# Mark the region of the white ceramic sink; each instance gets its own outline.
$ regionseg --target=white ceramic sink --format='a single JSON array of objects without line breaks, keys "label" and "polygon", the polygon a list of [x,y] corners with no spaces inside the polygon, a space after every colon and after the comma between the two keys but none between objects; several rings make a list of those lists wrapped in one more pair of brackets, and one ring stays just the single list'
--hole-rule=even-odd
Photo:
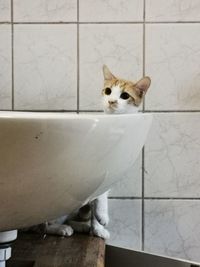
[{"label": "white ceramic sink", "polygon": [[65,113],[27,112],[6,112],[0,111],[0,215],[0,231],[11,230],[40,223],[67,213],[81,206],[84,202],[97,196],[105,191],[121,178],[123,173],[132,166],[143,146],[152,121],[152,115],[148,114],[103,115],[80,115]]}]

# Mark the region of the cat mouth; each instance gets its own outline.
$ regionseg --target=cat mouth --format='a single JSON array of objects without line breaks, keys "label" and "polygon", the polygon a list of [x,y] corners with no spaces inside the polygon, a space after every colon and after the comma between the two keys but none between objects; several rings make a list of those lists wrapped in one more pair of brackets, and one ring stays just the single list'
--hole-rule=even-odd
[{"label": "cat mouth", "polygon": [[116,109],[118,107],[115,105],[109,105],[109,108],[112,109]]},{"label": "cat mouth", "polygon": [[109,105],[108,103],[108,108],[112,109],[116,109],[117,107],[117,103],[110,103]]},{"label": "cat mouth", "polygon": [[107,108],[108,111],[111,112],[115,112],[117,109],[117,107],[112,105],[109,105]]}]

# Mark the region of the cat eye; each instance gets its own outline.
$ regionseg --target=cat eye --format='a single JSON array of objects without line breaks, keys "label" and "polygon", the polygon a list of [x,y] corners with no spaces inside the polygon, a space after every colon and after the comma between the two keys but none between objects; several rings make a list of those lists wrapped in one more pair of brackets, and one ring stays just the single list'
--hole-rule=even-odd
[{"label": "cat eye", "polygon": [[121,98],[125,100],[126,100],[130,97],[128,93],[124,92],[120,95],[120,99]]},{"label": "cat eye", "polygon": [[104,91],[106,95],[110,95],[111,93],[111,89],[107,87],[107,89],[106,87]]}]

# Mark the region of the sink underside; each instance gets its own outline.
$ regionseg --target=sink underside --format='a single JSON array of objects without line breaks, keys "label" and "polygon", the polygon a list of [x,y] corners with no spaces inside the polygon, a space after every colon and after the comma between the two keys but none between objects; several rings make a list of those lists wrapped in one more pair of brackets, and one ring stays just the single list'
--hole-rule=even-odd
[{"label": "sink underside", "polygon": [[86,201],[106,191],[110,186],[121,178],[123,173],[129,169],[136,159],[144,143],[151,124],[152,116],[149,114],[115,115],[83,115],[56,113],[0,112],[0,200],[1,204],[0,209],[1,214],[0,225],[0,231],[9,230],[37,224],[70,212],[79,207]]}]

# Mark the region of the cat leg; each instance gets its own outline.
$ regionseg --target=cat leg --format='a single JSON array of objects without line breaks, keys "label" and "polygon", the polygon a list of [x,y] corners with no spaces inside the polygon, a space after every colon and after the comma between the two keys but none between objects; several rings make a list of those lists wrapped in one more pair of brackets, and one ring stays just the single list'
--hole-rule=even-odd
[{"label": "cat leg", "polygon": [[57,235],[62,236],[71,236],[73,233],[73,229],[70,225],[54,223],[52,224],[47,223],[45,229],[45,234]]},{"label": "cat leg", "polygon": [[31,226],[33,227],[24,228],[20,231],[26,232],[29,231],[44,235],[45,234],[55,235],[64,236],[70,236],[73,234],[73,230],[71,226],[66,224],[65,225],[66,220],[68,217],[68,215],[66,215],[53,220],[37,225]]},{"label": "cat leg", "polygon": [[90,220],[88,221],[69,221],[68,224],[72,227],[75,232],[84,233],[89,233],[90,231],[91,226],[91,222]]},{"label": "cat leg", "polygon": [[106,230],[104,226],[99,223],[99,222],[95,217],[95,216],[92,217],[91,226],[91,234],[102,238],[105,239],[109,239],[110,235],[109,231],[107,229]]},{"label": "cat leg", "polygon": [[92,201],[93,203],[93,209],[94,215],[98,221],[101,225],[105,226],[107,225],[109,221],[108,208],[108,192],[110,191],[108,191],[103,194],[99,196],[99,197]]},{"label": "cat leg", "polygon": [[60,217],[54,220],[52,220],[48,222],[46,222],[45,233],[46,234],[54,235],[65,236],[71,236],[73,234],[73,230],[71,226],[67,224],[65,224],[66,220],[68,217],[68,215],[66,215],[61,217]]},{"label": "cat leg", "polygon": [[28,227],[20,229],[19,228],[19,232],[33,232],[41,235],[45,234],[46,224],[47,223],[40,223],[42,224],[31,226],[32,227]]},{"label": "cat leg", "polygon": [[79,220],[83,221],[87,221],[91,219],[91,207],[90,203],[87,203],[87,204],[81,207],[78,212],[77,216]]},{"label": "cat leg", "polygon": [[67,222],[74,230],[74,231],[82,233],[88,233],[90,232],[91,220],[91,208],[90,203],[87,203],[87,204],[81,207],[75,214],[71,214],[68,219]]}]

